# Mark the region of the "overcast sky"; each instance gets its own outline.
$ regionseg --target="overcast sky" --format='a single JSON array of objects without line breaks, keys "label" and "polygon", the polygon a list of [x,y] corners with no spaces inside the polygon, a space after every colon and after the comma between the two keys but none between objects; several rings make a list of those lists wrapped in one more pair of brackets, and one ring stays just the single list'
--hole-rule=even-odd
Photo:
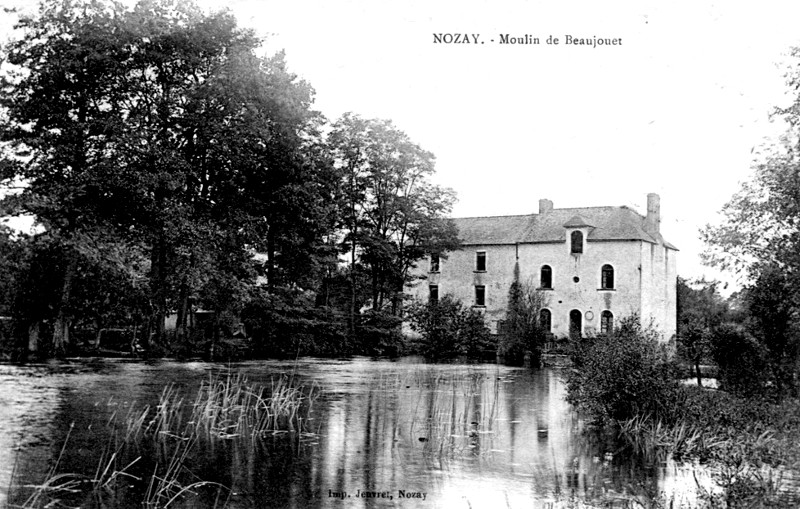
[{"label": "overcast sky", "polygon": [[[333,120],[346,110],[391,120],[437,157],[437,181],[459,193],[454,216],[522,214],[537,212],[539,198],[552,198],[556,207],[629,205],[645,213],[647,192],[661,194],[663,234],[681,249],[678,272],[685,277],[720,276],[700,263],[698,229],[710,221],[750,173],[754,150],[783,129],[768,120],[773,106],[786,103],[784,75],[791,45],[798,44],[799,3],[608,1],[493,2],[476,0],[452,2],[354,0],[350,1],[299,1],[232,0],[226,3],[243,23],[266,35],[269,49],[285,48],[291,69],[309,81],[317,91],[317,107]],[[562,44],[566,36],[620,38],[622,45],[595,48]],[[436,33],[479,34],[484,44],[436,44]],[[500,34],[539,36],[541,45],[501,45]],[[551,34],[563,41],[559,46],[545,44]]]},{"label": "overcast sky", "polygon": [[[539,198],[550,198],[556,207],[629,205],[644,214],[648,191],[661,194],[663,234],[680,249],[679,274],[689,278],[720,275],[700,264],[698,228],[710,222],[750,172],[754,151],[783,128],[768,121],[771,108],[787,101],[784,77],[790,46],[800,44],[800,2],[623,1],[491,1],[264,0],[200,0],[202,6],[231,9],[243,24],[266,36],[267,51],[285,49],[290,68],[316,89],[316,107],[332,120],[349,110],[365,116],[391,119],[414,140],[437,156],[437,183],[453,188],[459,196],[453,216],[524,214],[537,212]],[[563,44],[566,36],[621,39],[621,45],[596,48]],[[433,34],[478,34],[483,44],[436,44]],[[539,37],[541,45],[500,45],[500,34]],[[545,43],[550,35],[561,39],[558,46]]]}]

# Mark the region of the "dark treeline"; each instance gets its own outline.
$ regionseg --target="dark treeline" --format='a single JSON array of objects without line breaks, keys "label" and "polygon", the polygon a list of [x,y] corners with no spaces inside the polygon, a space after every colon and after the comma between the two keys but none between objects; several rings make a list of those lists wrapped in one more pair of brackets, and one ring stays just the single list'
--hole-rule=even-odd
[{"label": "dark treeline", "polygon": [[0,310],[6,349],[56,356],[72,352],[87,337],[102,344],[103,332],[118,331],[149,353],[191,352],[216,347],[244,321],[252,352],[264,355],[396,353],[402,349],[399,330],[403,288],[423,254],[457,247],[455,228],[445,219],[455,198],[452,192],[429,183],[435,159],[388,121],[365,119],[351,113],[332,123],[313,109],[313,88],[288,70],[283,53],[262,57],[262,41],[226,12],[205,14],[189,2],[142,0],[131,8],[112,1],[49,0],[35,17],[19,19],[16,39],[4,47],[0,101],[0,178],[6,189],[2,213],[34,216],[38,233],[26,235],[5,228],[0,231]]}]

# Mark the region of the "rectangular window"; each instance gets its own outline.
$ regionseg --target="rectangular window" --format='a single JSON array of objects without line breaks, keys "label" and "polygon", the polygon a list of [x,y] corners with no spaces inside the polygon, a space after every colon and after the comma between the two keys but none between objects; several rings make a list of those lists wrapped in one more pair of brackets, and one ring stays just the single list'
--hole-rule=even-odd
[{"label": "rectangular window", "polygon": [[440,268],[440,259],[438,254],[431,254],[430,261],[430,272],[439,272]]},{"label": "rectangular window", "polygon": [[430,285],[429,286],[429,302],[434,303],[438,302],[439,296],[439,290],[438,285],[434,285],[432,284]]},{"label": "rectangular window", "polygon": [[481,285],[475,285],[475,306],[485,306],[485,286]]},{"label": "rectangular window", "polygon": [[476,271],[486,271],[486,251],[477,251],[476,254]]}]

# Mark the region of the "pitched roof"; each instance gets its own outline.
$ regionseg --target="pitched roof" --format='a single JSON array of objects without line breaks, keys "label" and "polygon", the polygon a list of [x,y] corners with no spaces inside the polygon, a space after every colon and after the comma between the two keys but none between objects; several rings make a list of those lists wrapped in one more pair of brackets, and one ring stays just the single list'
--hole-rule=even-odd
[{"label": "pitched roof", "polygon": [[573,228],[592,227],[592,225],[579,215],[574,216],[562,226],[566,228]]},{"label": "pitched roof", "polygon": [[668,248],[678,250],[675,246],[664,240],[660,233],[648,233],[645,228],[645,218],[632,209],[623,206],[619,207],[592,207],[553,209],[544,214],[458,218],[453,219],[459,233],[459,237],[463,245],[495,245],[523,243],[549,243],[566,241],[566,228],[589,227],[587,241],[638,240],[656,244],[663,244]]}]

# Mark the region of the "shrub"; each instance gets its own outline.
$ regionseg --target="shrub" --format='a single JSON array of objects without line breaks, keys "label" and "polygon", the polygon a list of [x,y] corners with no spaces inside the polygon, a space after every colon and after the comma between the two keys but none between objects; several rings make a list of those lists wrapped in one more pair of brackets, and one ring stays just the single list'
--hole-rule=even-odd
[{"label": "shrub", "polygon": [[328,307],[315,307],[313,297],[306,293],[290,290],[276,289],[270,294],[261,294],[244,308],[242,318],[252,342],[253,354],[262,357],[290,357],[308,355],[329,356],[350,355],[358,349],[347,336],[344,318]]},{"label": "shrub", "polygon": [[405,341],[401,331],[402,319],[389,313],[370,310],[359,316],[357,331],[357,342],[360,346],[360,353],[365,355],[395,357],[403,354],[405,346]]},{"label": "shrub", "polygon": [[719,368],[718,380],[720,389],[744,396],[751,396],[765,393],[767,389],[766,382],[767,365],[765,349],[757,340],[741,328],[731,324],[724,324],[712,330],[712,355]]},{"label": "shrub", "polygon": [[470,308],[465,308],[463,304],[448,294],[439,300],[427,303],[416,302],[409,308],[408,315],[411,327],[421,336],[414,346],[417,353],[431,360],[440,360],[464,355],[472,359],[478,359],[482,357],[483,352],[494,347],[491,337],[481,314]]},{"label": "shrub", "polygon": [[597,423],[628,419],[638,415],[648,415],[670,421],[674,419],[683,397],[680,384],[675,375],[675,367],[657,341],[657,332],[650,327],[643,327],[637,315],[622,320],[617,328],[611,334],[580,339],[573,342],[571,354],[573,365],[567,376],[568,401]]}]

